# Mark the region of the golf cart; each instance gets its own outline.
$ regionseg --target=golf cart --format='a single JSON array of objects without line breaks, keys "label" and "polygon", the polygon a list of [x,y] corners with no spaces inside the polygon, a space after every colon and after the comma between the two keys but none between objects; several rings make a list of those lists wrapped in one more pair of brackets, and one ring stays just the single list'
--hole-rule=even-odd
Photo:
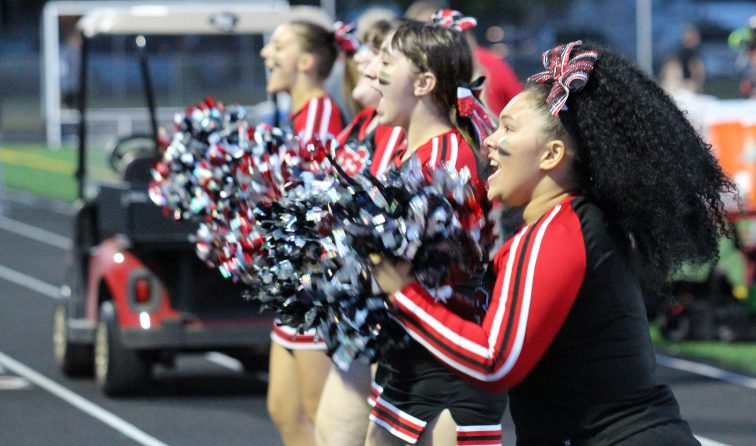
[{"label": "golf cart", "polygon": [[[78,163],[76,174],[79,198],[74,205],[73,242],[69,258],[68,286],[64,287],[54,315],[53,336],[55,358],[64,373],[72,376],[94,374],[98,384],[108,396],[135,392],[149,378],[153,364],[172,365],[177,353],[219,351],[236,358],[248,369],[265,368],[272,320],[271,313],[260,313],[258,303],[244,298],[244,287],[223,278],[219,272],[209,268],[198,259],[188,237],[197,228],[194,224],[173,221],[149,200],[148,192],[151,170],[165,146],[165,137],[160,135],[146,49],[152,36],[186,35],[270,34],[278,24],[295,19],[331,23],[323,11],[315,8],[289,8],[287,2],[265,0],[240,3],[175,3],[98,8],[84,15],[77,24],[82,40],[79,96]],[[106,155],[111,175],[104,180],[98,173],[105,169],[89,165],[92,159],[87,139],[88,62],[91,42],[104,35],[130,36],[136,45],[139,64],[149,115],[150,135],[126,135]],[[206,92],[197,92],[200,99]]]}]

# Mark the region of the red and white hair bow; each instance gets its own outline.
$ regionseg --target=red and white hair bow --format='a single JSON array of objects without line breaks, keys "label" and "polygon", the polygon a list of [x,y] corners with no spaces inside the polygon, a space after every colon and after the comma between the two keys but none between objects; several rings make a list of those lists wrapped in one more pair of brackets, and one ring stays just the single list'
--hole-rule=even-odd
[{"label": "red and white hair bow", "polygon": [[355,35],[356,27],[353,23],[345,24],[340,21],[336,21],[333,26],[333,30],[335,41],[340,50],[347,54],[354,54],[360,49],[360,43]]},{"label": "red and white hair bow", "polygon": [[552,82],[551,92],[546,100],[552,115],[556,117],[560,111],[566,110],[566,102],[570,93],[580,91],[587,83],[591,72],[598,57],[598,51],[576,51],[583,41],[576,41],[567,44],[558,46],[544,52],[542,57],[543,65],[547,70],[528,77],[527,81],[542,84]]},{"label": "red and white hair bow", "polygon": [[431,18],[433,24],[435,24],[445,28],[453,29],[461,32],[473,29],[477,24],[476,18],[465,16],[460,12],[452,9],[440,9],[433,14]]},{"label": "red and white hair bow", "polygon": [[480,95],[482,91],[485,79],[484,77],[480,77],[469,85],[465,84],[458,86],[457,91],[457,106],[459,116],[465,117],[469,119],[473,125],[478,143],[482,143],[483,140],[495,130],[496,124],[490,116],[486,108],[480,100]]}]

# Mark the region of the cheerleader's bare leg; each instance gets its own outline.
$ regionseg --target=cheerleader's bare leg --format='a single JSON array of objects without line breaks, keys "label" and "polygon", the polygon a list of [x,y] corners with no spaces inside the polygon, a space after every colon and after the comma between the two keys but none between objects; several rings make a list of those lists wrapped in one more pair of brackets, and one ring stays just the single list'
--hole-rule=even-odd
[{"label": "cheerleader's bare leg", "polygon": [[349,370],[345,372],[332,365],[323,391],[317,413],[315,426],[317,446],[362,446],[365,441],[369,423],[369,415],[372,409],[367,400],[371,384],[371,369],[370,365],[356,361],[351,364]]},{"label": "cheerleader's bare leg", "polygon": [[329,365],[329,360],[323,351],[290,351],[274,341],[271,345],[270,360],[270,377],[267,398],[267,404],[269,413],[277,427],[285,446],[315,446],[314,419],[318,401]]}]

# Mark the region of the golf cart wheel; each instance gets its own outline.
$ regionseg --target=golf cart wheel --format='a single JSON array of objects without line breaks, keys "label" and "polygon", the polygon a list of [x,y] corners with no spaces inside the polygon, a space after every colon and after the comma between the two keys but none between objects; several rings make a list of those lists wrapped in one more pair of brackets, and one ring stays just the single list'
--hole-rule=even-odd
[{"label": "golf cart wheel", "polygon": [[110,396],[123,395],[136,392],[149,379],[150,366],[149,362],[144,360],[137,351],[127,349],[121,343],[120,332],[117,322],[115,308],[112,302],[106,302],[101,303],[98,325],[96,329],[94,353],[94,367],[96,382],[105,394]]},{"label": "golf cart wheel", "polygon": [[68,338],[67,321],[67,312],[65,304],[61,302],[56,304],[53,323],[53,345],[55,361],[65,375],[70,377],[79,376],[91,376],[93,371],[93,349],[91,345],[79,344],[71,343]]}]

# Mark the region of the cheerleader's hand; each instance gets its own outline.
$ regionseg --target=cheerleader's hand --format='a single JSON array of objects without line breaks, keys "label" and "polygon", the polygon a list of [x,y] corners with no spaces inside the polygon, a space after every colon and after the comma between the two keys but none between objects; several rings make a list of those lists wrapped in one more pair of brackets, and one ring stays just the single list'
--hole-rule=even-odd
[{"label": "cheerleader's hand", "polygon": [[391,261],[377,254],[371,254],[369,257],[373,278],[381,290],[389,295],[391,301],[393,293],[402,289],[407,285],[415,280],[411,272],[411,263],[403,260]]}]

